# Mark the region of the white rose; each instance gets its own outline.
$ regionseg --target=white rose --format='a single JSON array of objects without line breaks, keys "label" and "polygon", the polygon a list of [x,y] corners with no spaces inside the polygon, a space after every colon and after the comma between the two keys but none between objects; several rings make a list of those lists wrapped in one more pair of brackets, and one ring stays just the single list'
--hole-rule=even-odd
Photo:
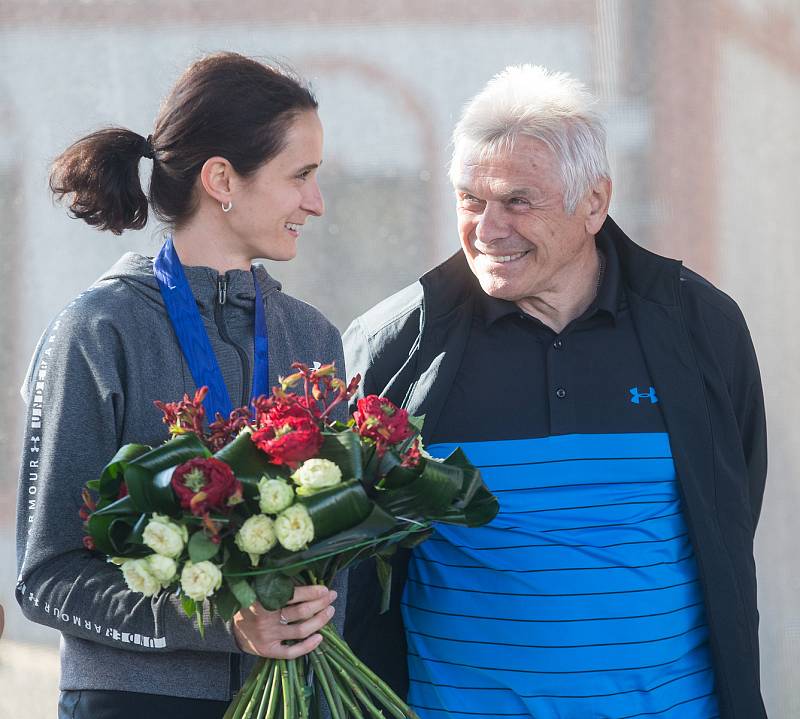
[{"label": "white rose", "polygon": [[121,568],[123,576],[127,585],[132,591],[140,593],[146,596],[153,596],[158,593],[161,588],[161,583],[150,571],[148,563],[145,559],[128,560],[123,563]]},{"label": "white rose", "polygon": [[216,565],[209,561],[194,563],[187,561],[181,573],[180,582],[183,592],[193,600],[201,602],[215,592],[222,584],[222,573]]},{"label": "white rose", "polygon": [[293,473],[292,478],[299,487],[297,491],[298,495],[309,495],[321,490],[342,483],[342,474],[340,468],[331,460],[315,458],[306,461]]},{"label": "white rose", "polygon": [[159,581],[162,587],[168,586],[175,578],[177,574],[177,564],[174,559],[158,554],[154,554],[144,558],[146,559],[149,571],[156,580]]},{"label": "white rose", "polygon": [[277,539],[283,547],[290,551],[298,551],[305,548],[314,538],[314,529],[312,520],[306,508],[301,504],[294,504],[279,514],[274,523],[274,528]]},{"label": "white rose", "polygon": [[236,545],[244,552],[250,555],[251,563],[257,565],[259,556],[269,551],[277,543],[272,519],[262,514],[253,516],[247,519],[237,533],[235,539]]},{"label": "white rose", "polygon": [[164,515],[154,514],[152,519],[148,523],[143,532],[143,542],[156,553],[166,557],[177,558],[183,550],[185,544],[188,540],[188,531],[186,527],[175,523]]},{"label": "white rose", "polygon": [[266,514],[276,514],[292,504],[294,500],[294,489],[286,482],[279,479],[271,479],[265,476],[261,478],[258,484],[259,494],[259,505],[262,512]]}]

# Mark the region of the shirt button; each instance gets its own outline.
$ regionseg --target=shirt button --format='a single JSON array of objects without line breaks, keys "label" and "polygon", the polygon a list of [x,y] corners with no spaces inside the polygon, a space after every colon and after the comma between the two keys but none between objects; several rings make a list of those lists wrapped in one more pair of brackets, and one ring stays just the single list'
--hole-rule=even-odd
[{"label": "shirt button", "polygon": [[558,338],[553,342],[553,346],[556,350],[560,350],[564,348],[564,343],[562,339]]},{"label": "shirt button", "polygon": [[555,393],[558,398],[561,399],[565,398],[567,393],[565,389],[563,388],[558,388]]}]

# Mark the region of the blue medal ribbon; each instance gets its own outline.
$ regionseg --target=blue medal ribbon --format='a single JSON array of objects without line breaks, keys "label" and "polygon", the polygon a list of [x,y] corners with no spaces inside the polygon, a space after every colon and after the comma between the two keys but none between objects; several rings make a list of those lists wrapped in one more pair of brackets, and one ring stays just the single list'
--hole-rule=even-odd
[{"label": "blue medal ribbon", "polygon": [[[183,268],[174,246],[171,235],[167,235],[163,246],[153,262],[154,273],[172,326],[196,386],[209,388],[204,404],[208,420],[213,422],[217,412],[227,419],[233,409],[230,396]],[[269,377],[268,338],[263,299],[260,286],[253,269],[251,269],[255,286],[254,364],[251,397],[255,398],[267,393]]]}]

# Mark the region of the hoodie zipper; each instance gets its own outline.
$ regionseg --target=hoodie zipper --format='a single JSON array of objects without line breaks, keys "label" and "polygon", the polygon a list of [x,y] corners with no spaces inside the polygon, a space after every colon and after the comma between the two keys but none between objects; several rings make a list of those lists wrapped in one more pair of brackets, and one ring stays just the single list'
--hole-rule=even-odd
[{"label": "hoodie zipper", "polygon": [[[228,333],[224,318],[224,306],[227,300],[228,280],[227,274],[217,276],[217,299],[214,309],[214,317],[220,336],[224,342],[233,346],[239,356],[242,368],[242,399],[240,406],[248,405],[250,368],[247,355],[232,339]],[[229,695],[231,699],[241,687],[241,660],[239,655],[232,652],[229,656]]]},{"label": "hoodie zipper", "polygon": [[237,406],[248,406],[250,399],[251,370],[249,359],[245,350],[232,340],[228,332],[224,319],[223,310],[227,300],[228,282],[228,277],[226,272],[225,275],[218,275],[217,282],[217,301],[214,308],[214,318],[222,340],[234,348],[240,359],[242,370],[242,394]]}]

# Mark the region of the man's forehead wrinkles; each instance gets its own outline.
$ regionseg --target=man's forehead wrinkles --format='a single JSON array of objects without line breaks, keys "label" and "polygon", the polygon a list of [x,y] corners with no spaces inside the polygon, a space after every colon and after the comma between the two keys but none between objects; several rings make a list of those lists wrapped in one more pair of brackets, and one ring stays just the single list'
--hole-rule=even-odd
[{"label": "man's forehead wrinkles", "polygon": [[536,189],[530,186],[523,178],[481,173],[464,173],[455,187],[459,191],[475,191],[488,192],[499,198],[522,197],[530,197],[539,193]]}]

